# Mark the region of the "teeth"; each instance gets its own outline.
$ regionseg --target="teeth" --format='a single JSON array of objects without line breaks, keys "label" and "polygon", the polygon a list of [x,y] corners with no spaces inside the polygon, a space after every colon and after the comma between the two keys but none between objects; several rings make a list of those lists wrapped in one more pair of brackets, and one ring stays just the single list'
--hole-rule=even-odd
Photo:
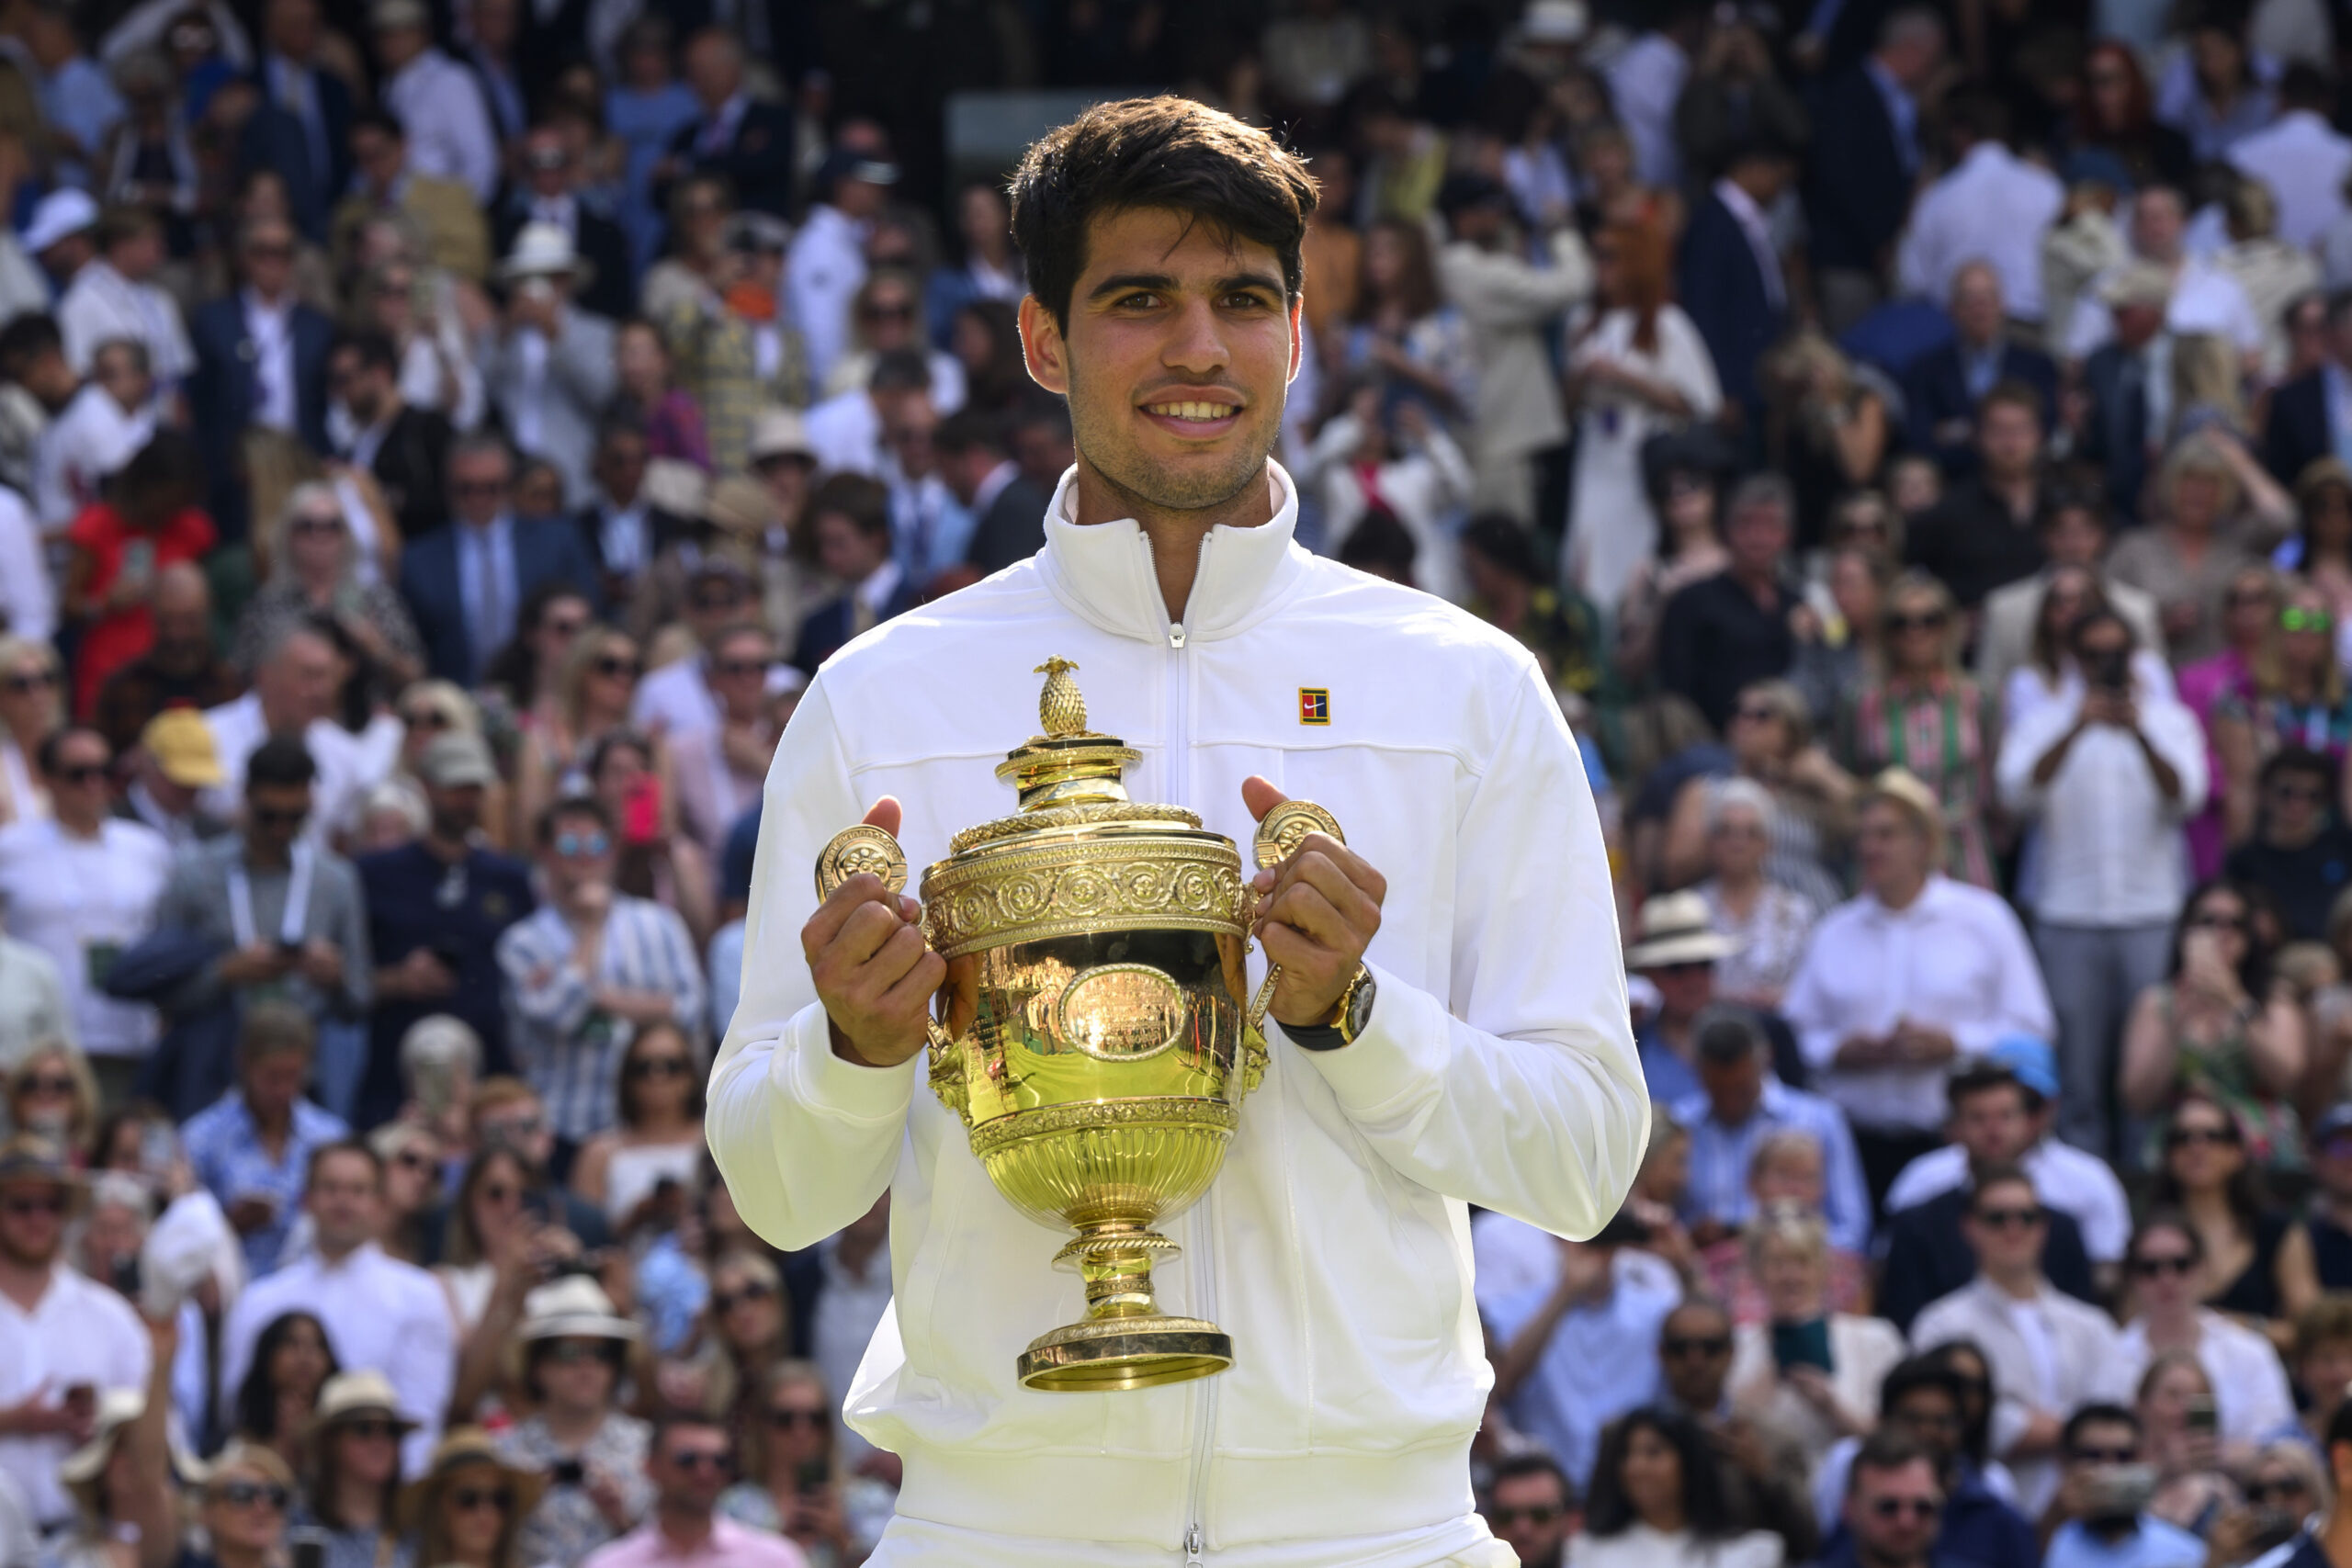
[{"label": "teeth", "polygon": [[1227,417],[1237,412],[1237,405],[1194,401],[1148,405],[1148,411],[1162,416],[1190,421],[1207,422]]}]

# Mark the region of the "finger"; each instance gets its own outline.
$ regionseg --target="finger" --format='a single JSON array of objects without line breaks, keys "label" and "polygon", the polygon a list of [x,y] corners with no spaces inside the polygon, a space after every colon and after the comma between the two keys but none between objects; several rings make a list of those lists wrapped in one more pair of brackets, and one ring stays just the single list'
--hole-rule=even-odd
[{"label": "finger", "polygon": [[868,902],[853,911],[833,941],[818,956],[826,966],[844,975],[873,960],[898,933],[910,930],[888,907]]},{"label": "finger", "polygon": [[1286,925],[1332,953],[1342,953],[1356,944],[1354,933],[1340,911],[1319,888],[1301,881],[1276,897],[1266,919],[1265,930]]},{"label": "finger", "polygon": [[1305,838],[1285,864],[1297,864],[1310,853],[1317,853],[1337,867],[1348,881],[1363,890],[1376,908],[1384,903],[1386,888],[1385,878],[1360,854],[1335,838],[1320,832],[1312,832]]},{"label": "finger", "polygon": [[866,962],[860,965],[855,989],[864,997],[875,998],[876,1002],[919,965],[930,951],[919,930],[902,924]]},{"label": "finger", "polygon": [[893,796],[886,795],[877,799],[862,820],[864,825],[877,827],[896,839],[903,821],[902,805]]},{"label": "finger", "polygon": [[884,993],[881,1001],[884,1010],[892,1012],[917,1010],[928,1013],[930,1002],[946,978],[946,963],[934,952],[925,948],[912,966]]},{"label": "finger", "polygon": [[813,962],[818,955],[832,944],[852,917],[867,904],[883,904],[885,913],[891,913],[888,892],[880,878],[872,873],[860,873],[843,881],[820,906],[802,929],[804,955]]},{"label": "finger", "polygon": [[1348,874],[1346,867],[1329,856],[1313,850],[1302,850],[1288,875],[1293,886],[1312,886],[1339,913],[1351,929],[1367,940],[1379,927],[1381,907],[1377,897]]},{"label": "finger", "polygon": [[1263,776],[1252,775],[1243,781],[1241,791],[1245,805],[1251,813],[1254,820],[1262,820],[1271,810],[1287,801],[1288,797]]}]

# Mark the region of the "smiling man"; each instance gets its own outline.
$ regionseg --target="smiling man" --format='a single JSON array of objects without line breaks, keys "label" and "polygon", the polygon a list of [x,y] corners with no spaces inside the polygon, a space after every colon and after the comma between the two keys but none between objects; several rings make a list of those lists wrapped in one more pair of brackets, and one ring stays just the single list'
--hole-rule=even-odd
[{"label": "smiling man", "polygon": [[[1263,133],[1184,99],[1100,105],[1034,147],[1012,184],[1014,233],[1031,286],[1020,319],[1030,374],[1069,402],[1078,457],[1048,506],[1037,556],[855,638],[818,670],[771,770],[748,919],[744,991],[713,1074],[708,1138],[741,1213],[772,1243],[804,1247],[855,1220],[889,1190],[894,1301],[846,1397],[852,1425],[905,1461],[899,1511],[871,1562],[1124,1568],[1182,1563],[1254,1568],[1497,1568],[1513,1559],[1475,1514],[1466,1460],[1490,1383],[1472,1290],[1465,1204],[1476,1202],[1566,1236],[1589,1237],[1620,1205],[1647,1138],[1648,1107],[1630,1031],[1607,869],[1589,788],[1543,675],[1520,646],[1437,600],[1315,558],[1295,544],[1296,487],[1270,458],[1299,353],[1300,246],[1316,193],[1305,167]],[[1054,1242],[991,1187],[959,1122],[920,1081],[926,1010],[945,972],[908,899],[861,875],[817,905],[809,870],[829,838],[859,817],[897,833],[914,865],[943,858],[953,832],[1013,808],[991,769],[1036,724],[1037,665],[1057,655],[1078,666],[1098,726],[1143,752],[1125,780],[1136,799],[1181,804],[1237,841],[1288,795],[1320,802],[1346,826],[1348,845],[1317,834],[1257,885],[1260,941],[1283,971],[1271,1005],[1267,1079],[1245,1109],[1216,1186],[1170,1228],[1183,1255],[1156,1277],[1162,1310],[1216,1320],[1236,1347],[1229,1371],[1178,1386],[1079,1396],[1022,1388],[1013,1359],[1038,1329],[1080,1310],[1080,1284],[1043,1267]]]}]

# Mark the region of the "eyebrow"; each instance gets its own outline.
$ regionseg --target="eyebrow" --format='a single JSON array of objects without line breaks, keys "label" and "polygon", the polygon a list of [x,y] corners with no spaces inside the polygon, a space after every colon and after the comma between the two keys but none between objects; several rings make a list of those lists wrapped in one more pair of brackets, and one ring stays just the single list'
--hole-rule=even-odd
[{"label": "eyebrow", "polygon": [[[1128,273],[1109,276],[1089,292],[1089,300],[1100,299],[1109,296],[1141,290],[1177,292],[1182,286],[1173,275]],[[1223,293],[1246,288],[1261,289],[1278,295],[1283,292],[1282,282],[1269,275],[1252,271],[1225,276],[1214,281],[1214,292]]]}]

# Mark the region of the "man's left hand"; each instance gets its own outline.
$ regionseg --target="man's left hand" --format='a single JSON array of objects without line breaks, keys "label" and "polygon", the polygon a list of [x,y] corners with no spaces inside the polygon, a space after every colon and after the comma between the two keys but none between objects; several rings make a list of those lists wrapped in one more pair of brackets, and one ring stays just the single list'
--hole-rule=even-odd
[{"label": "man's left hand", "polygon": [[[1371,938],[1379,930],[1385,879],[1353,852],[1329,835],[1310,833],[1289,858],[1273,869],[1258,873],[1251,885],[1259,895],[1252,915],[1253,931],[1283,972],[1269,1010],[1277,1022],[1312,1028],[1327,1021],[1358,970]],[[1252,776],[1242,783],[1243,800],[1259,820],[1289,798],[1261,776]]]}]

